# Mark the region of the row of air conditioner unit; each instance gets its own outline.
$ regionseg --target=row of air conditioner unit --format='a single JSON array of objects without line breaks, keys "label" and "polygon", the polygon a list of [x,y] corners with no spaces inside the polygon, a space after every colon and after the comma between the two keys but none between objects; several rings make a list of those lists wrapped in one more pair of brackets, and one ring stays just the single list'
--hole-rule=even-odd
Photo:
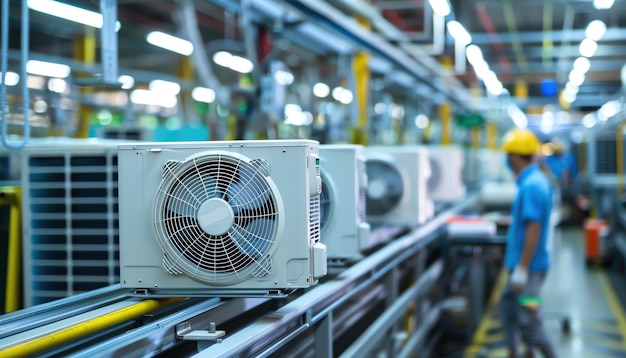
[{"label": "row of air conditioner unit", "polygon": [[[99,287],[120,280],[122,286],[149,293],[217,295],[281,294],[291,289],[309,287],[325,275],[327,262],[356,262],[376,243],[371,240],[370,225],[392,225],[413,226],[421,224],[433,215],[433,201],[455,201],[464,195],[461,173],[463,161],[461,149],[454,147],[365,147],[354,145],[320,145],[313,141],[237,141],[233,142],[131,143],[120,145],[119,140],[34,140],[23,153],[21,161],[25,211],[23,222],[25,270],[28,305],[87,290],[97,277]],[[81,267],[68,269],[62,260],[70,258]]]},{"label": "row of air conditioner unit", "polygon": [[[121,281],[123,286],[136,289],[138,293],[198,295],[279,295],[291,289],[310,287],[326,274],[328,260],[346,262],[358,260],[370,246],[370,224],[419,225],[434,215],[429,191],[446,200],[457,200],[465,194],[461,180],[462,152],[454,148],[438,148],[429,154],[426,147],[365,147],[354,145],[321,145],[314,141],[288,140],[284,141],[255,141],[128,144],[120,147],[120,237]],[[431,182],[433,167],[439,177]]]}]

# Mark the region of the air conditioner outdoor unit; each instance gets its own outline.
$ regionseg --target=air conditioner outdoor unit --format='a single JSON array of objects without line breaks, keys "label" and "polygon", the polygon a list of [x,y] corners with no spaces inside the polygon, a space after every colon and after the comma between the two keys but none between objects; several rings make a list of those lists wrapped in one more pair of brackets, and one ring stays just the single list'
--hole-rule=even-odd
[{"label": "air conditioner outdoor unit", "polygon": [[293,289],[310,287],[325,275],[327,266],[326,247],[320,241],[320,203],[321,181],[318,152],[319,142],[304,140],[266,141],[180,142],[119,145],[120,169],[120,242],[121,286],[136,289],[135,293],[194,296],[281,296]]},{"label": "air conditioner outdoor unit", "polygon": [[431,171],[431,176],[428,183],[428,197],[436,202],[452,202],[460,199],[464,197],[466,193],[466,189],[462,178],[464,162],[464,154],[461,148],[457,146],[427,146],[430,159]]},{"label": "air conditioner outdoor unit", "polygon": [[31,139],[26,146],[18,152],[21,166],[23,242],[24,305],[28,307],[119,283],[118,240],[117,146],[122,142],[113,140],[52,137]]},{"label": "air conditioner outdoor unit", "polygon": [[365,166],[364,147],[359,145],[321,145],[319,150],[321,162],[322,185],[321,202],[321,226],[322,242],[327,246],[327,255],[330,262],[339,264],[358,260],[363,257],[363,251],[373,246],[374,243],[370,242],[370,226],[365,220],[367,177]]},{"label": "air conditioner outdoor unit", "polygon": [[423,147],[415,146],[375,146],[366,148],[366,166],[368,178],[367,203],[367,221],[372,224],[407,225],[411,226],[423,223],[434,215],[434,204],[428,197],[428,181],[431,175],[431,169],[427,150]]}]

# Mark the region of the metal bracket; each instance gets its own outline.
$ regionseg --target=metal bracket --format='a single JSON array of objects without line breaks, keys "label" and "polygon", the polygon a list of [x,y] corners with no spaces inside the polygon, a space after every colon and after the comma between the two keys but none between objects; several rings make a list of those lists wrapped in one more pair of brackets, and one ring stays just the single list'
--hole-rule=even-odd
[{"label": "metal bracket", "polygon": [[184,340],[197,341],[219,341],[219,339],[225,335],[225,331],[221,330],[216,330],[215,322],[209,322],[209,330],[192,330],[191,324],[188,320],[177,325],[176,326],[176,335]]}]

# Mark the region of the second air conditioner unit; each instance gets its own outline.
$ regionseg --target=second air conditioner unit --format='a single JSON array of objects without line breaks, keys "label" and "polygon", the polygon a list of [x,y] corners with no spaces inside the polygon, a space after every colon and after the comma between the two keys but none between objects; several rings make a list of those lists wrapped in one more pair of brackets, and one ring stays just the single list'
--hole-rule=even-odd
[{"label": "second air conditioner unit", "polygon": [[421,224],[425,222],[434,215],[434,204],[428,197],[428,181],[431,175],[430,163],[427,150],[423,147],[413,146],[375,146],[366,148],[366,166],[368,178],[367,203],[367,221],[371,224],[407,225],[409,226]]},{"label": "second air conditioner unit", "polygon": [[456,146],[428,146],[427,149],[429,154],[431,167],[431,176],[428,183],[428,192],[429,198],[437,202],[452,202],[460,199],[464,197],[466,193],[466,189],[463,180],[464,153],[460,147]]},{"label": "second air conditioner unit", "polygon": [[327,247],[327,254],[329,261],[338,264],[357,260],[363,257],[363,251],[374,245],[370,240],[370,226],[366,221],[366,203],[367,175],[365,167],[364,147],[359,145],[321,145],[319,150],[321,162],[322,185],[321,202],[321,225],[322,241]]},{"label": "second air conditioner unit", "polygon": [[120,182],[120,254],[122,287],[133,288],[139,293],[153,293],[165,295],[206,296],[253,296],[282,295],[293,289],[310,287],[326,274],[327,257],[325,247],[320,241],[320,202],[321,182],[317,142],[305,140],[247,141],[149,143],[119,146]]}]

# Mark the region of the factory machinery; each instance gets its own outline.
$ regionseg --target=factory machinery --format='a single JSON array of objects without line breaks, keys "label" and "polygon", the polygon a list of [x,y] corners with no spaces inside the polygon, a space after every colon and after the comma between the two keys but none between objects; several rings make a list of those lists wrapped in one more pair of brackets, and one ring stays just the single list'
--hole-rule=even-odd
[{"label": "factory machinery", "polygon": [[[430,148],[415,146],[390,149],[354,145],[320,146],[315,141],[294,140],[288,141],[246,141],[203,143],[118,143],[114,141],[91,142],[91,152],[81,151],[81,141],[33,144],[22,154],[22,182],[25,206],[45,205],[24,218],[24,259],[32,271],[24,289],[28,308],[0,316],[0,356],[207,356],[358,356],[382,354],[404,357],[432,351],[446,328],[442,323],[452,307],[463,312],[454,296],[465,277],[462,270],[452,264],[450,243],[446,238],[446,223],[454,216],[477,208],[480,195],[464,191],[461,179],[463,152],[459,147]],[[76,190],[91,187],[78,179],[91,170],[104,173],[105,190],[101,199],[82,197]],[[75,205],[103,203],[101,216],[108,220],[101,231],[90,232],[94,247],[88,247],[82,227],[100,219],[97,209],[86,216]],[[197,250],[193,235],[207,236],[222,246]],[[102,262],[79,259],[87,252],[103,252],[101,246],[109,249]],[[57,201],[63,201],[68,210],[56,216],[43,210]],[[466,303],[480,310],[483,287]],[[71,180],[75,187],[60,200],[53,196]],[[442,181],[428,182],[435,173],[447,178],[450,191],[440,187]],[[439,157],[460,158],[458,165],[441,166]],[[81,287],[80,280],[100,282],[100,288]],[[68,237],[64,247],[41,242]],[[57,177],[61,183],[43,182],[44,177]],[[75,261],[60,259],[60,250]],[[68,165],[55,160],[61,152]],[[119,275],[120,285],[107,282]],[[436,155],[438,149],[457,154]],[[40,231],[43,222],[53,226]],[[55,219],[72,224],[62,227]],[[69,296],[54,300],[49,296]],[[47,284],[61,291],[51,291]],[[87,280],[81,271],[89,272]]]}]

